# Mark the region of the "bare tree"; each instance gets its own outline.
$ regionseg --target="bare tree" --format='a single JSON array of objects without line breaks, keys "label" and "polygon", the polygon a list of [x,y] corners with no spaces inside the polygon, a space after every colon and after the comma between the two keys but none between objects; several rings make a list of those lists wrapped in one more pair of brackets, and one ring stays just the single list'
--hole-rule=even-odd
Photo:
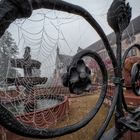
[{"label": "bare tree", "polygon": [[11,68],[10,63],[10,59],[15,56],[18,52],[18,48],[10,32],[6,31],[4,35],[1,37],[0,42],[0,73],[1,81],[3,81],[7,76],[10,77],[15,77],[16,73],[16,70],[13,68]]}]

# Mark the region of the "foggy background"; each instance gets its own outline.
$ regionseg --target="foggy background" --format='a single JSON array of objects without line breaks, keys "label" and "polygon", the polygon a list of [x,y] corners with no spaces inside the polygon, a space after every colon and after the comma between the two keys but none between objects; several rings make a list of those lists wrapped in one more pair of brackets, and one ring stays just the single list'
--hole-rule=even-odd
[{"label": "foggy background", "polygon": [[[23,58],[24,49],[27,45],[31,47],[31,51],[32,59],[36,59],[42,63],[41,70],[41,76],[49,77],[52,76],[55,68],[56,50],[57,46],[59,47],[60,53],[69,55],[73,56],[77,52],[77,48],[80,47],[84,49],[93,43],[100,39],[100,38],[95,31],[82,17],[71,14],[58,11],[44,9],[34,10],[31,17],[27,19],[23,19],[17,20],[11,24],[8,29],[11,33],[17,44],[19,49],[16,58]],[[106,18],[107,12],[113,0],[66,0],[66,1],[83,7],[90,12],[95,19],[100,24],[104,31],[105,31],[106,35],[112,32],[112,31],[108,24]],[[140,12],[140,0],[129,0],[130,5],[132,8],[132,19],[138,16]],[[23,76],[23,70],[19,69],[19,71]]]}]

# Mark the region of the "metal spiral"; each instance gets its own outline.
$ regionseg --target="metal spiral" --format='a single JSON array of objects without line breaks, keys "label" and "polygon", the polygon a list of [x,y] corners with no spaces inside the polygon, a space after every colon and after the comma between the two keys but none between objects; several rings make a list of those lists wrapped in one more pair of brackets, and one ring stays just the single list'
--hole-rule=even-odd
[{"label": "metal spiral", "polygon": [[[18,18],[29,17],[31,13],[32,10],[36,9],[45,8],[54,10],[58,10],[82,16],[97,32],[103,41],[103,42],[112,61],[114,68],[116,74],[117,72],[115,68],[117,65],[116,61],[115,56],[111,48],[107,38],[105,34],[100,26],[92,16],[84,9],[79,6],[74,5],[60,0],[61,1],[53,0],[27,0],[23,2],[20,6],[20,8],[18,5],[19,1],[7,0],[5,0],[0,2],[0,12],[2,16],[0,18],[1,25],[0,27],[1,31],[0,32],[0,36],[2,36],[5,31],[8,27],[14,20]],[[106,94],[107,88],[107,72],[104,64],[99,55],[94,52],[89,52],[88,50],[85,54],[85,52],[79,53],[81,54],[76,55],[74,59],[79,58],[83,56],[89,55],[95,59],[101,68],[102,73],[104,78],[103,80],[103,84],[101,92],[101,94],[97,103],[93,109],[89,112],[85,118],[84,118],[79,122],[73,125],[67,126],[65,127],[52,130],[47,129],[45,130],[39,129],[37,130],[30,126],[24,126],[17,121],[12,114],[8,111],[0,104],[0,110],[1,108],[0,115],[0,121],[2,126],[3,126],[10,131],[14,132],[15,133],[26,137],[37,138],[50,138],[67,134],[74,132],[88,124],[90,121],[96,114],[100,108],[104,100]],[[28,11],[24,12],[25,8],[26,6]],[[9,19],[10,20],[5,20],[5,19]]]},{"label": "metal spiral", "polygon": [[[117,47],[117,59],[115,56],[111,48],[108,40],[104,32],[100,26],[92,16],[89,12],[79,6],[74,5],[60,0],[21,0],[2,0],[0,3],[0,36],[1,37],[12,22],[16,19],[30,16],[33,10],[43,8],[62,11],[78,15],[83,17],[95,30],[98,34],[102,40],[105,48],[109,56],[113,66],[114,72],[114,83],[116,87],[114,96],[112,102],[111,106],[103,123],[96,136],[95,135],[95,140],[99,140],[102,136],[110,121],[115,109],[115,121],[116,119],[115,128],[119,134],[124,132],[120,130],[122,125],[130,127],[130,125],[133,130],[133,126],[128,124],[127,118],[125,118],[123,109],[123,105],[125,106],[123,94],[123,80],[122,75],[121,42],[121,38],[123,30],[128,26],[130,21],[131,15],[131,9],[128,3],[126,5],[124,0],[114,0],[108,13],[108,21],[109,25],[113,28],[116,34],[117,40],[116,39]],[[23,136],[27,137],[44,139],[49,138],[60,136],[74,132],[87,125],[90,121],[96,115],[100,108],[104,100],[105,96],[107,92],[107,71],[103,62],[99,55],[95,52],[85,50],[75,55],[75,56],[67,72],[63,78],[63,82],[65,86],[69,87],[71,92],[80,94],[82,92],[88,89],[89,91],[91,82],[89,78],[90,71],[84,64],[81,59],[85,56],[89,56],[93,58],[98,64],[102,73],[103,77],[103,83],[102,87],[101,94],[96,104],[92,109],[87,115],[87,116],[77,123],[73,125],[68,126],[61,128],[50,130],[48,129],[44,130],[40,129],[36,130],[36,129],[30,126],[24,125],[18,122],[15,117],[0,104],[0,124],[10,131]],[[139,78],[139,65],[137,64],[133,66],[132,75],[132,84]],[[136,120],[139,116],[139,109],[134,112],[134,116],[133,120]],[[129,50],[124,54],[123,60],[123,64],[124,64],[126,56]],[[134,92],[139,95],[136,88],[134,84],[131,85],[134,87]],[[115,7],[119,7],[117,13],[113,13]],[[85,88],[81,88],[81,84],[85,84]],[[112,15],[112,13],[118,15],[116,16]],[[87,79],[86,83],[83,79]],[[124,120],[122,119],[124,116]]]},{"label": "metal spiral", "polygon": [[[131,83],[133,91],[137,96],[140,96],[140,87],[135,83],[138,81],[140,81],[140,75],[139,70],[140,72],[140,66],[139,61],[137,64],[136,62],[133,66],[131,70],[131,76],[132,78]],[[127,57],[130,51],[135,48],[139,50],[140,52],[140,45],[139,44],[135,44],[133,45],[125,51],[124,56],[123,54],[122,65],[122,69],[124,66],[124,64]]]}]

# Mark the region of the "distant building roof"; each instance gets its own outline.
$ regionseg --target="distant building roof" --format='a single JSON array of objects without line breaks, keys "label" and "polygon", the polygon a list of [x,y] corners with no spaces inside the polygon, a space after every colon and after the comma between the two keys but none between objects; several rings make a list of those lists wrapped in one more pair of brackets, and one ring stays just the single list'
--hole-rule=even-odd
[{"label": "distant building roof", "polygon": [[72,56],[61,54],[58,55],[60,61],[65,65],[67,65],[71,62],[72,58]]},{"label": "distant building roof", "polygon": [[65,66],[65,67],[69,65],[72,59],[72,56],[63,54],[60,54],[60,51],[58,46],[57,45],[56,54],[56,59],[55,66],[56,64],[56,69],[60,69],[61,66]]},{"label": "distant building roof", "polygon": [[77,52],[78,53],[83,50],[81,47],[78,47]]},{"label": "distant building roof", "polygon": [[[129,35],[130,36],[135,35],[139,33],[140,33],[140,24],[139,26],[140,22],[140,16],[137,17],[131,21],[129,25],[123,33],[122,38],[123,41],[124,39],[128,38],[128,33]],[[100,40],[92,44],[88,47],[85,49],[90,49],[95,51],[97,52],[103,49],[104,47],[102,40]],[[107,36],[108,39],[110,43],[110,45],[112,45],[116,43],[116,40],[115,33],[113,32],[108,35]]]},{"label": "distant building roof", "polygon": [[[73,56],[62,54],[60,54],[59,47],[57,47],[56,52],[57,52],[56,61],[56,67],[58,68],[59,67],[59,63],[63,63],[63,65],[68,66],[70,63],[73,57]],[[83,48],[79,47],[78,46],[77,53],[81,51],[82,49]]]},{"label": "distant building roof", "polygon": [[[140,34],[140,25],[139,27],[140,21],[140,16],[137,17],[131,21],[131,22],[127,28],[124,32],[122,36],[122,38],[123,40],[127,38],[128,38],[128,33],[130,37],[131,36],[138,34],[139,32]],[[58,68],[59,63],[63,63],[63,65],[68,66],[70,63],[73,57],[73,56],[68,55],[60,54],[59,47],[57,47],[56,53],[57,51],[56,62],[56,67]],[[98,52],[103,49],[104,49],[104,46],[102,40],[100,40],[87,47],[86,49],[94,50],[94,51]],[[116,42],[116,40],[115,33],[113,32],[108,35],[107,36],[108,39],[111,45],[115,44]],[[83,49],[79,47],[78,48],[77,52],[79,52]]]}]

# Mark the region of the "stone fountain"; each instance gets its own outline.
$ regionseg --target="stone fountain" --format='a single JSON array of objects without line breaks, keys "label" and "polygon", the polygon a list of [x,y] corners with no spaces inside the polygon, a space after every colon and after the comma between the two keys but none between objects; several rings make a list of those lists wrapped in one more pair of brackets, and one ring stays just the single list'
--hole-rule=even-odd
[{"label": "stone fountain", "polygon": [[[21,68],[24,70],[24,77],[8,78],[6,80],[7,84],[12,84],[16,86],[17,90],[19,90],[19,86],[21,86],[25,87],[24,94],[25,92],[25,98],[21,98],[13,101],[13,100],[6,102],[5,103],[6,108],[12,112],[20,122],[27,124],[31,126],[35,126],[39,128],[46,128],[51,126],[52,125],[56,124],[56,122],[64,118],[68,114],[69,110],[69,106],[68,97],[57,94],[48,94],[47,92],[47,88],[42,88],[38,90],[39,89],[34,87],[39,84],[41,84],[39,85],[46,83],[48,78],[45,77],[35,76],[34,77],[33,70],[34,69],[40,70],[41,64],[39,61],[31,59],[30,51],[30,47],[25,47],[25,52],[22,59],[11,59],[11,65],[12,67]],[[13,103],[13,105],[10,104]]]},{"label": "stone fountain", "polygon": [[27,46],[24,53],[23,58],[19,59],[11,59],[11,65],[12,67],[21,68],[24,70],[24,77],[8,78],[6,80],[7,84],[14,84],[17,88],[18,89],[19,89],[18,86],[24,86],[25,88],[25,93],[26,97],[25,98],[25,103],[27,103],[23,106],[25,106],[25,112],[30,112],[34,111],[34,110],[36,107],[36,101],[34,93],[34,86],[39,84],[43,84],[47,82],[47,78],[45,77],[34,77],[32,73],[33,71],[33,69],[35,69],[39,70],[41,66],[41,63],[39,61],[31,59],[31,53],[30,55],[31,50],[30,47]]}]

